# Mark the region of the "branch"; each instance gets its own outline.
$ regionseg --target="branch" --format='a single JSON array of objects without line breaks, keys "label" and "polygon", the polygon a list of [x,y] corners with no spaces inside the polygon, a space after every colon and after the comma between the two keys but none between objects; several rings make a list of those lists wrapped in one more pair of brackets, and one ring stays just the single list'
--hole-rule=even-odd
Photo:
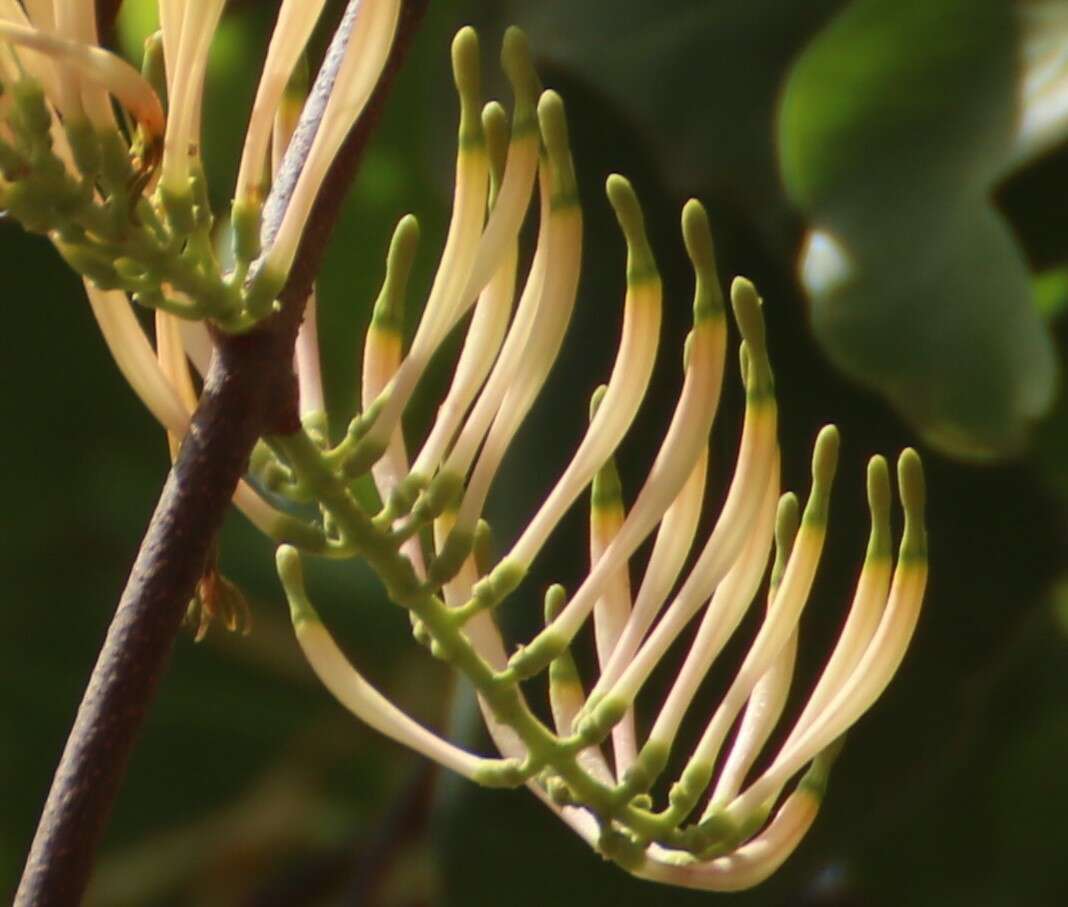
[{"label": "branch", "polygon": [[[285,292],[283,310],[258,328],[241,336],[218,335],[216,356],[189,431],[166,482],[82,700],[39,822],[15,901],[16,907],[57,907],[79,903],[89,880],[95,851],[125,773],[131,751],[165,669],[183,617],[255,441],[265,433],[291,433],[299,427],[295,380],[292,370],[293,345],[307,295],[347,189],[428,0],[408,0],[392,55],[363,122],[352,132],[324,184]],[[327,67],[341,61],[339,55],[329,56],[319,79],[331,77]]]},{"label": "branch", "polygon": [[264,415],[264,400],[255,383],[239,379],[246,366],[222,354],[216,358],[189,433],[165,485],[86,690],[49,793],[15,902],[19,907],[77,904],[87,883],[96,845],[121,783],[132,747],[164,670],[187,605],[205,566],[208,550],[218,530]]}]

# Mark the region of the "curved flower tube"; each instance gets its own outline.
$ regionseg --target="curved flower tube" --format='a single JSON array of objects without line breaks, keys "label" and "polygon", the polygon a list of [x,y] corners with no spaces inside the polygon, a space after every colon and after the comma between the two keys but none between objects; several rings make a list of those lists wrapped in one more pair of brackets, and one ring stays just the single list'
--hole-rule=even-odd
[{"label": "curved flower tube", "polygon": [[[500,559],[488,558],[482,510],[503,456],[554,364],[575,298],[582,230],[562,104],[551,90],[538,103],[540,219],[536,247],[515,306],[516,256],[508,252],[489,277],[469,278],[504,199],[512,154],[505,161],[502,112],[490,105],[476,133],[473,38],[465,31],[454,46],[462,126],[453,222],[429,303],[406,354],[399,310],[418,227],[411,215],[398,224],[366,344],[362,410],[341,442],[323,450],[310,436],[275,441],[285,467],[308,483],[335,532],[375,568],[394,601],[409,611],[416,638],[471,679],[500,760],[469,753],[410,723],[338,654],[326,659],[321,627],[309,655],[317,673],[347,707],[377,729],[483,784],[526,785],[587,842],[637,876],[681,886],[726,891],[755,885],[783,864],[815,819],[840,738],[872,704],[897,668],[916,622],[926,577],[922,477],[917,454],[906,450],[898,467],[906,529],[892,583],[889,540],[890,475],[881,456],[869,464],[872,535],[852,608],[831,658],[786,740],[761,775],[752,774],[785,709],[800,636],[798,620],[811,593],[826,535],[830,488],[837,461],[838,431],[826,426],[815,442],[812,485],[803,513],[792,493],[781,495],[774,382],[763,324],[763,303],[751,282],[736,278],[729,297],[741,332],[740,372],[747,399],[738,460],[722,511],[681,580],[695,537],[706,481],[708,443],[725,370],[727,321],[706,214],[696,200],[685,205],[681,228],[695,271],[694,326],[685,350],[683,390],[658,455],[639,493],[628,505],[612,460],[640,405],[658,344],[661,287],[636,195],[624,178],[612,176],[607,187],[629,250],[620,352],[608,381],[594,392],[589,429],[546,500]],[[557,584],[545,591],[545,630],[512,649],[493,613],[528,594],[523,579],[560,520],[586,489],[590,490],[590,572],[571,594]],[[430,355],[477,294],[479,303],[439,414],[412,465],[398,421]],[[740,668],[692,752],[677,751],[678,731],[697,711],[696,691],[759,592],[774,548],[765,618]],[[699,617],[697,636],[648,732],[633,721],[649,679],[688,624]],[[309,613],[303,588],[294,586],[297,551],[284,547],[278,556],[294,613]],[[546,673],[551,724],[537,718],[522,681]],[[356,503],[354,482],[373,474],[383,503],[378,513]],[[658,537],[632,597],[633,554],[654,529]],[[591,669],[571,647],[591,623],[598,661]],[[665,772],[675,772],[667,802],[656,808],[648,792]],[[297,616],[298,635],[308,651],[306,616]]]}]

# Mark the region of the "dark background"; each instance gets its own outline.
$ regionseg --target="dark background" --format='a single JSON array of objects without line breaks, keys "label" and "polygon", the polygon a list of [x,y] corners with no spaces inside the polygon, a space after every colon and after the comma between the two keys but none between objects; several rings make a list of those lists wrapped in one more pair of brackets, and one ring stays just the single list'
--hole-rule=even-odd
[{"label": "dark background", "polygon": [[[673,405],[692,286],[677,227],[678,211],[691,194],[709,205],[724,278],[743,272],[761,286],[778,382],[785,485],[805,493],[811,442],[824,422],[837,422],[844,438],[827,550],[803,627],[797,690],[806,689],[834,641],[866,543],[863,466],[870,454],[918,445],[929,473],[932,574],[924,614],[901,674],[848,738],[817,825],[774,879],[732,901],[751,905],[1057,905],[1068,899],[1064,817],[1068,802],[1068,590],[1065,574],[1066,413],[1053,411],[1014,457],[976,467],[933,451],[878,395],[835,372],[812,337],[793,268],[805,223],[783,194],[775,161],[775,103],[795,55],[843,3],[726,0],[649,4],[628,0],[433,3],[337,232],[320,286],[322,339],[330,404],[342,424],[354,408],[362,338],[394,221],[413,210],[425,228],[414,299],[428,286],[447,217],[455,108],[450,91],[447,42],[461,24],[480,23],[488,92],[502,92],[494,61],[505,22],[527,26],[545,78],[567,101],[586,218],[586,253],[579,305],[560,363],[508,459],[489,511],[500,539],[510,540],[552,481],[585,422],[585,398],[610,368],[623,290],[624,248],[600,188],[608,172],[627,173],[641,195],[665,283],[666,321],[659,376],[621,459],[624,487],[633,496]],[[200,645],[184,634],[117,803],[90,898],[99,905],[362,904],[401,905],[689,904],[715,898],[633,880],[591,852],[526,792],[487,791],[428,770],[422,761],[350,719],[314,680],[292,637],[269,545],[235,515],[224,532],[222,566],[253,602],[254,632],[245,639],[214,630]],[[0,267],[4,278],[3,513],[0,576],[5,594],[0,646],[0,892],[13,889],[66,732],[168,464],[166,443],[110,361],[77,281],[45,242],[4,221],[0,226]],[[411,713],[476,747],[486,746],[462,685],[450,699],[448,672],[411,641],[404,614],[386,602],[368,571],[347,563],[313,570],[312,595],[355,662]],[[242,131],[275,5],[237,3],[218,34],[205,113],[208,169],[220,209],[229,195]],[[1065,263],[1068,157],[1063,149],[990,184],[1036,273]],[[585,566],[582,507],[569,519],[508,614],[517,633],[534,626],[545,582],[575,583]],[[731,373],[712,448],[718,483],[730,472],[743,408]],[[121,37],[127,52],[137,47],[151,1],[127,0]],[[447,373],[444,359],[411,420],[416,432]]]}]

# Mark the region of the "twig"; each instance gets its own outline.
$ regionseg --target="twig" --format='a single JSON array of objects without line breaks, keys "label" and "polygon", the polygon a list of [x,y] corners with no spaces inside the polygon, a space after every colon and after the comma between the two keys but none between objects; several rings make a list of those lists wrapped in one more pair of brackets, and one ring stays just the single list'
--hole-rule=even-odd
[{"label": "twig", "polygon": [[[260,429],[269,400],[254,382],[241,377],[249,374],[248,362],[228,351],[217,356],[190,431],[167,480],[84,695],[40,820],[15,903],[21,907],[77,904],[87,883],[96,845],[125,772],[127,760],[169,656],[187,604],[202,573],[207,554]],[[265,331],[245,346],[267,346],[274,333]],[[264,360],[249,349],[241,351]]]},{"label": "twig", "polygon": [[[166,482],[81,703],[48,796],[15,900],[16,907],[62,907],[79,903],[87,885],[97,844],[124,776],[128,759],[169,658],[184,614],[254,443],[263,433],[289,434],[299,427],[292,354],[303,307],[347,189],[428,0],[408,0],[388,66],[360,125],[351,134],[324,182],[285,292],[282,311],[260,327],[242,336],[217,336],[217,354],[189,431]],[[339,63],[341,54],[329,54],[318,79],[333,79],[328,67]],[[340,28],[333,41],[347,42],[349,34]]]}]

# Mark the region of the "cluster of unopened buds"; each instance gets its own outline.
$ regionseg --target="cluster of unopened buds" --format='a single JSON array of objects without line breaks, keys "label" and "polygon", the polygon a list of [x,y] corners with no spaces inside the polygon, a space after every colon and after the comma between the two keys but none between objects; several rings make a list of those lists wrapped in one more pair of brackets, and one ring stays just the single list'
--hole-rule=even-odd
[{"label": "cluster of unopened buds", "polygon": [[[403,338],[403,301],[420,231],[409,215],[396,228],[363,353],[362,411],[336,443],[325,428],[313,299],[295,349],[304,431],[261,441],[234,502],[280,546],[277,560],[300,644],[324,685],[361,720],[477,783],[528,787],[599,852],[642,878],[723,891],[759,883],[790,855],[815,818],[838,741],[883,692],[901,662],[916,623],[926,580],[923,477],[918,455],[907,449],[897,465],[905,526],[895,567],[891,542],[889,469],[880,456],[868,465],[871,540],[840,637],[801,713],[776,751],[754,768],[784,710],[794,665],[800,619],[823,547],[839,439],[831,426],[816,438],[807,502],[781,492],[776,404],[759,297],[751,282],[735,279],[729,296],[741,337],[740,372],[747,398],[739,454],[722,510],[706,540],[695,542],[708,470],[708,444],[727,360],[727,319],[705,210],[693,200],[682,211],[682,234],[697,279],[682,391],[652,467],[628,508],[612,461],[643,400],[657,354],[663,291],[635,193],[623,177],[610,177],[606,188],[627,245],[627,282],[618,355],[606,385],[593,391],[589,426],[568,466],[503,558],[491,559],[482,512],[498,469],[556,360],[576,302],[584,227],[562,100],[540,86],[521,33],[505,34],[501,63],[515,93],[511,115],[498,103],[481,104],[477,36],[464,28],[452,46],[460,119],[454,207],[437,273],[410,344]],[[223,333],[247,330],[269,314],[292,263],[318,184],[379,79],[397,26],[400,0],[350,3],[351,40],[279,229],[261,237],[262,204],[300,118],[301,99],[292,78],[324,3],[295,0],[282,2],[248,130],[228,231],[215,226],[200,161],[200,114],[207,53],[225,2],[160,0],[161,32],[147,46],[145,77],[98,46],[91,4],[72,0],[0,0],[0,157],[2,206],[29,228],[45,233],[84,279],[94,313],[121,370],[178,447],[213,350],[207,323]],[[416,638],[472,682],[499,757],[476,756],[424,728],[375,690],[342,653],[308,601],[298,554],[366,560],[411,619]],[[544,593],[545,629],[516,649],[506,642],[493,615],[505,607],[530,607],[526,575],[560,521],[590,489],[590,570],[570,593],[557,584]],[[757,597],[767,599],[763,621],[738,671],[689,753],[676,752],[679,729],[701,706],[698,691],[714,662]],[[400,421],[433,355],[466,318],[466,333],[453,378],[428,435],[409,450]],[[647,728],[634,710],[649,681],[689,623],[700,625],[659,709]],[[533,259],[520,282],[520,229],[537,194],[538,230]],[[547,673],[550,722],[528,704],[526,680]],[[581,665],[572,645],[592,624],[597,666]],[[656,533],[640,582],[632,589],[631,558]],[[155,309],[154,343],[141,328],[130,302]],[[650,793],[669,769],[677,773],[662,805]],[[227,234],[230,259],[217,251]]]}]

